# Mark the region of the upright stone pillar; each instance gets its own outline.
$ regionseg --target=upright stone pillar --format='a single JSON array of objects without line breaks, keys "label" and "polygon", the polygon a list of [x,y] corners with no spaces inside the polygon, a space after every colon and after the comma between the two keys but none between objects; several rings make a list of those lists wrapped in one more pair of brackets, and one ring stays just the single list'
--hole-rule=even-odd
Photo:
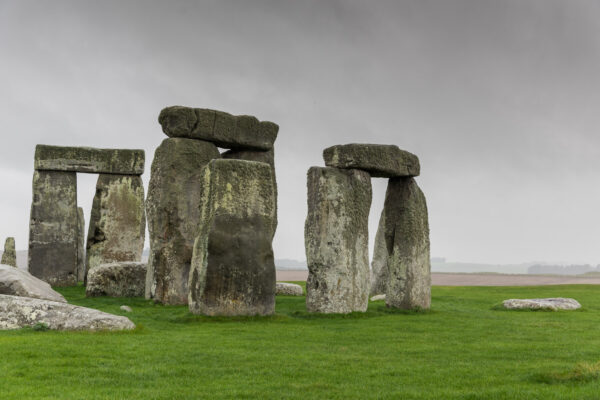
[{"label": "upright stone pillar", "polygon": [[275,200],[275,217],[273,221],[273,235],[275,234],[278,222],[277,215],[277,205],[278,197],[276,175],[274,157],[274,147],[268,151],[246,150],[232,149],[221,154],[222,157],[226,159],[236,159],[261,162],[269,164],[271,167],[271,171]]},{"label": "upright stone pillar", "polygon": [[371,180],[369,173],[354,169],[345,170],[334,168],[311,167],[308,172],[308,214],[305,226],[305,245],[309,274],[306,286],[307,290],[306,304],[308,312],[333,313],[349,313],[355,311],[366,311],[368,303],[369,285],[368,219],[372,197]]},{"label": "upright stone pillar", "polygon": [[78,270],[77,277],[78,282],[84,281],[85,277],[85,219],[83,209],[80,207],[78,207],[78,239],[77,260]]},{"label": "upright stone pillar", "polygon": [[373,257],[371,264],[371,283],[370,296],[385,294],[388,280],[388,267],[387,269],[388,253],[385,238],[385,210],[382,210],[377,231],[375,238]]},{"label": "upright stone pillar", "polygon": [[200,209],[203,187],[203,168],[210,160],[221,157],[217,148],[214,144],[199,140],[183,138],[168,138],[156,150],[152,165],[146,205],[150,238],[150,252],[146,280],[146,297],[165,304],[188,304],[188,282],[194,242],[200,222]]},{"label": "upright stone pillar", "polygon": [[33,179],[33,199],[31,209],[28,262],[30,273],[54,286],[67,286],[77,284],[77,252],[78,232],[76,172],[44,171],[35,171]]},{"label": "upright stone pillar", "polygon": [[208,315],[268,315],[274,313],[276,278],[272,244],[275,209],[274,189],[272,175],[272,168],[266,163],[237,160],[213,160],[204,169],[204,187],[201,204],[200,229],[195,243],[190,276],[189,308],[192,313]]},{"label": "upright stone pillar", "polygon": [[136,175],[99,174],[90,217],[86,249],[86,275],[92,269],[102,264],[131,261],[136,262],[141,261],[145,235],[145,224],[144,189],[141,177]]},{"label": "upright stone pillar", "polygon": [[388,252],[388,278],[386,294],[386,306],[404,309],[420,308],[425,309],[430,308],[431,300],[430,249],[428,215],[426,200],[424,195],[413,178],[407,177],[389,179],[384,208],[385,218],[385,239]]},{"label": "upright stone pillar", "polygon": [[4,265],[8,265],[16,268],[17,266],[16,254],[15,243],[15,239],[12,237],[8,237],[5,242],[4,249],[0,263]]}]

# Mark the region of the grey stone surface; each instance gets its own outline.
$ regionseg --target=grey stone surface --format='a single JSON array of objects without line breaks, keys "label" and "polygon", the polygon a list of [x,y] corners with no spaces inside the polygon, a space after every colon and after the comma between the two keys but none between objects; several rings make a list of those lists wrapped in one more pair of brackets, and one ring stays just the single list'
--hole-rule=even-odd
[{"label": "grey stone surface", "polygon": [[431,294],[430,249],[428,215],[426,200],[424,195],[413,178],[394,178],[389,180],[384,206],[385,218],[385,240],[389,255],[388,262],[388,276],[386,296],[386,306],[404,309],[413,309],[417,308],[426,309],[430,308]]},{"label": "grey stone surface", "polygon": [[94,268],[100,265],[115,262],[130,261],[137,262],[141,261],[145,237],[145,223],[144,187],[140,176],[99,174],[96,188],[96,193],[92,204],[86,248],[86,275]]},{"label": "grey stone surface", "polygon": [[581,304],[573,298],[539,298],[537,299],[512,299],[504,300],[503,303],[504,308],[509,309],[520,309],[543,310],[573,310],[581,308]]},{"label": "grey stone surface", "polygon": [[275,214],[274,190],[270,166],[264,163],[240,160],[213,160],[204,169],[203,183],[205,187],[201,204],[201,222],[198,236],[195,243],[190,276],[189,308],[192,313],[208,315],[268,315],[274,312],[276,274],[272,249],[273,221]]},{"label": "grey stone surface", "polygon": [[80,282],[84,281],[85,277],[85,260],[86,262],[85,253],[85,221],[84,212],[82,208],[78,206],[78,229],[77,252],[77,280]]},{"label": "grey stone surface", "polygon": [[87,297],[101,296],[120,297],[140,297],[145,295],[145,282],[147,267],[146,263],[134,262],[118,262],[107,264],[99,265],[89,271],[86,292]]},{"label": "grey stone surface", "polygon": [[15,239],[12,237],[8,237],[5,241],[4,249],[0,263],[2,264],[11,266],[16,268],[17,266],[16,254],[15,243]]},{"label": "grey stone surface", "polygon": [[6,265],[0,265],[0,294],[35,298],[67,303],[62,295],[52,289],[49,284],[33,276],[26,271]]},{"label": "grey stone surface", "polygon": [[382,210],[377,231],[375,238],[373,257],[371,264],[371,281],[370,296],[386,293],[386,289],[388,277],[388,269],[387,264],[388,256],[388,252],[385,239],[385,211]]},{"label": "grey stone surface", "polygon": [[35,171],[33,179],[33,196],[30,219],[29,248],[28,257],[29,273],[47,282],[53,286],[70,286],[76,284],[77,278],[78,217],[77,206],[77,185],[75,172]]},{"label": "grey stone surface", "polygon": [[178,106],[170,106],[161,111],[158,119],[165,134],[170,137],[180,137],[204,140],[215,143],[219,147],[234,149],[270,150],[277,136],[279,126],[266,120],[261,122],[253,116],[244,115],[236,116],[220,111],[207,109]]},{"label": "grey stone surface", "polygon": [[308,172],[308,214],[305,225],[305,245],[309,274],[306,286],[307,291],[306,302],[308,311],[324,313],[349,313],[355,311],[367,311],[370,277],[368,243],[368,219],[372,196],[371,181],[368,173],[360,170],[345,170],[333,168],[311,167]]},{"label": "grey stone surface", "polygon": [[36,170],[81,172],[86,173],[97,173],[141,175],[144,171],[145,156],[143,150],[113,149],[103,149],[84,147],[68,147],[44,145],[36,145],[35,162],[34,166]]},{"label": "grey stone surface", "polygon": [[296,284],[287,283],[281,282],[277,282],[276,285],[276,295],[295,296],[303,296],[303,290],[301,286]]},{"label": "grey stone surface", "polygon": [[90,331],[113,330],[130,330],[136,327],[127,317],[113,315],[93,309],[52,301],[5,295],[0,295],[0,330],[8,330],[34,326],[41,323],[53,330],[85,330]]},{"label": "grey stone surface", "polygon": [[229,150],[221,154],[222,158],[227,159],[236,159],[266,163],[270,165],[272,169],[272,179],[274,188],[275,202],[275,215],[273,227],[273,235],[275,235],[278,223],[277,210],[278,194],[276,177],[274,155],[274,149],[267,151],[243,150]]},{"label": "grey stone surface", "polygon": [[381,294],[373,296],[370,299],[370,301],[384,301],[386,299],[386,295],[384,294]]},{"label": "grey stone surface", "polygon": [[128,312],[128,313],[133,311],[132,308],[126,305],[122,305],[121,307],[120,305],[120,310],[127,312]]},{"label": "grey stone surface", "polygon": [[146,283],[146,297],[165,304],[188,304],[188,281],[194,243],[200,222],[200,209],[203,187],[203,167],[212,159],[220,158],[219,151],[214,144],[198,140],[181,138],[172,138],[164,140],[156,150],[152,166],[146,206],[150,239],[150,250]]},{"label": "grey stone surface", "polygon": [[359,169],[367,171],[374,177],[412,177],[420,175],[420,166],[418,157],[393,145],[365,144],[348,144],[346,145],[338,145],[330,147],[324,150],[323,157],[326,165],[330,167],[349,169]]}]

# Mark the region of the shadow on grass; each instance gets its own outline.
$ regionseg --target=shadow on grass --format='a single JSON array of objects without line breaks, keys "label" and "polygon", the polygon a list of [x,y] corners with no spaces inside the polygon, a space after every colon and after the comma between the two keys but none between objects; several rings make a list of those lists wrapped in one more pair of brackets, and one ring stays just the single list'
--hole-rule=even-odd
[{"label": "shadow on grass", "polygon": [[571,371],[539,373],[533,376],[533,380],[536,382],[550,385],[557,384],[580,384],[600,380],[600,362],[593,363],[583,362],[577,364]]}]

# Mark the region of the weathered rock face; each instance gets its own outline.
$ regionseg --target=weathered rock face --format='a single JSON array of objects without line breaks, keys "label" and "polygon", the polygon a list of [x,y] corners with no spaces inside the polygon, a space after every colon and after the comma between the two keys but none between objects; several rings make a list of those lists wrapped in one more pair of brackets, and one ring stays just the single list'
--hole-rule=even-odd
[{"label": "weathered rock face", "polygon": [[77,280],[81,282],[85,280],[85,219],[83,209],[80,207],[78,207],[78,223],[77,262]]},{"label": "weathered rock face", "polygon": [[35,171],[33,179],[33,199],[31,209],[28,262],[30,273],[54,286],[69,286],[77,283],[77,263],[78,229],[76,172]]},{"label": "weathered rock face", "polygon": [[127,317],[113,315],[96,310],[78,306],[52,301],[5,295],[0,295],[0,330],[8,330],[26,327],[32,327],[37,324],[45,324],[49,329],[58,330],[87,330],[91,331],[108,330],[130,330],[136,327]]},{"label": "weathered rock face", "polygon": [[338,145],[330,147],[324,150],[323,157],[326,165],[330,167],[349,169],[360,169],[369,172],[372,177],[412,177],[420,175],[420,166],[418,157],[393,145],[363,144],[348,144],[346,145]]},{"label": "weathered rock face", "polygon": [[25,271],[11,266],[4,265],[0,265],[0,294],[26,297],[49,300],[53,301],[67,303],[62,295],[52,289],[49,284],[37,278]]},{"label": "weathered rock face", "polygon": [[86,267],[87,273],[99,265],[115,262],[128,261],[140,261],[145,238],[145,224],[144,189],[141,177],[130,175],[116,175],[100,174],[97,181],[96,192],[92,206],[87,239],[86,254]]},{"label": "weathered rock face", "polygon": [[86,289],[86,297],[100,296],[121,297],[137,297],[144,296],[145,290],[145,282],[147,267],[146,263],[132,262],[120,262],[100,265],[89,271]]},{"label": "weathered rock face", "polygon": [[306,285],[307,291],[306,303],[308,312],[333,313],[347,313],[355,311],[366,311],[368,303],[369,283],[368,219],[372,196],[370,176],[367,172],[358,170],[343,170],[332,168],[311,167],[308,172],[308,214],[305,226],[305,245],[309,274]]},{"label": "weathered rock face", "polygon": [[278,222],[277,215],[277,207],[278,195],[275,169],[274,154],[274,149],[267,151],[239,150],[229,150],[221,154],[222,158],[227,159],[237,159],[251,161],[261,162],[269,164],[271,167],[273,185],[274,189],[275,203],[275,214],[273,230],[273,235],[275,234]]},{"label": "weathered rock face", "polygon": [[387,264],[388,256],[388,252],[385,239],[385,212],[383,209],[382,211],[375,239],[373,258],[371,264],[371,281],[370,296],[386,293],[386,289],[388,277],[388,269]]},{"label": "weathered rock face", "polygon": [[35,170],[62,171],[93,173],[124,174],[141,175],[144,171],[145,155],[143,150],[109,149],[102,149],[83,147],[67,147],[43,145],[37,145],[35,155]]},{"label": "weathered rock face", "polygon": [[573,310],[581,308],[581,304],[573,298],[541,298],[539,299],[511,299],[503,301],[504,308],[509,309],[520,309],[543,310],[550,310],[554,311],[559,310]]},{"label": "weathered rock face", "polygon": [[412,309],[416,308],[429,309],[431,300],[430,249],[428,217],[428,213],[425,197],[413,178],[394,178],[389,180],[384,206],[385,220],[385,239],[388,252],[388,276],[386,296],[386,306],[404,309]]},{"label": "weathered rock face", "polygon": [[200,209],[203,187],[203,167],[212,159],[220,158],[219,151],[214,144],[197,140],[181,138],[170,138],[163,141],[156,151],[152,167],[146,206],[150,239],[150,251],[146,284],[146,297],[167,304],[188,304],[188,281],[194,243],[200,222]]},{"label": "weathered rock face", "polygon": [[293,296],[302,296],[303,294],[303,290],[301,286],[296,284],[287,283],[281,282],[277,282],[276,285],[276,295]]},{"label": "weathered rock face", "polygon": [[17,266],[16,256],[15,241],[14,237],[8,237],[5,242],[4,249],[0,263],[2,264],[11,266],[16,268]]},{"label": "weathered rock face", "polygon": [[275,297],[275,269],[272,246],[273,224],[275,213],[274,191],[271,169],[268,164],[241,160],[213,160],[204,168],[202,210],[199,233],[195,243],[190,276],[189,308],[192,313],[208,315],[267,315],[274,313]]},{"label": "weathered rock face", "polygon": [[244,115],[236,116],[223,112],[209,109],[193,108],[178,106],[172,106],[162,110],[158,119],[165,134],[170,137],[179,137],[197,139],[213,142],[219,147],[235,149],[244,149],[269,150],[273,147],[279,128],[276,124],[266,121],[261,122],[253,116]]}]

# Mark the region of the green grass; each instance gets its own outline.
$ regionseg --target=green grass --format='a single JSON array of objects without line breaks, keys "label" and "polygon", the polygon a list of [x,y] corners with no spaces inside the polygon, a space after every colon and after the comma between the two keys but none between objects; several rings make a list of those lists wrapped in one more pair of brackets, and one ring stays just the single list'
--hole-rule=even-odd
[{"label": "green grass", "polygon": [[[59,289],[70,302],[130,317],[139,327],[132,332],[106,333],[62,332],[29,329],[0,332],[0,399],[219,399],[223,398],[298,399],[600,399],[600,286],[572,285],[536,287],[433,287],[432,311],[402,312],[385,309],[383,302],[370,303],[368,312],[341,316],[312,315],[305,312],[304,298],[278,297],[276,316],[244,318],[209,318],[190,315],[186,307],[155,305],[143,299],[85,298],[81,287]],[[584,305],[580,311],[546,312],[513,312],[496,310],[495,306],[508,297],[574,297]],[[131,305],[133,313],[120,312],[119,305]]]}]

